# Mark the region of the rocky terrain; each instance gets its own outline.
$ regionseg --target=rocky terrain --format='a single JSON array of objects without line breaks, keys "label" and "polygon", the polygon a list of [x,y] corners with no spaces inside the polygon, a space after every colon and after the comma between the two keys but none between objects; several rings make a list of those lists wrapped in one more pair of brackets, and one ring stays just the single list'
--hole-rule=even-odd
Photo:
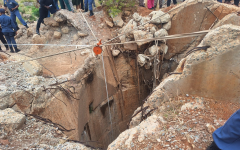
[{"label": "rocky terrain", "polygon": [[[175,6],[165,7],[160,10],[149,10],[140,6],[133,10],[124,7],[123,13],[113,18],[109,17],[103,7],[94,8],[95,16],[89,18],[87,13],[77,12],[73,13],[66,10],[60,10],[52,17],[45,19],[45,25],[41,24],[40,35],[35,35],[36,22],[29,24],[29,30],[22,26],[15,38],[18,44],[30,44],[28,45],[19,45],[21,52],[9,55],[7,51],[0,54],[0,149],[176,149],[180,150],[191,149],[205,149],[212,141],[211,135],[214,130],[223,125],[233,112],[239,109],[239,81],[240,75],[239,62],[240,17],[238,13],[240,9],[235,6],[219,3],[212,0],[202,1],[189,0]],[[92,34],[83,16],[85,17],[97,38],[104,42],[119,35],[112,43],[124,43],[120,45],[103,45],[103,61],[101,56],[95,56],[92,51],[92,47],[82,47],[94,45],[98,42]],[[210,30],[207,34],[178,39],[148,40],[152,38],[158,38],[170,35],[195,32],[205,30]],[[32,58],[42,57],[49,55],[53,56],[29,61]],[[74,52],[65,52],[73,49]],[[55,55],[62,52],[65,54]],[[107,84],[105,84],[105,73]]]}]

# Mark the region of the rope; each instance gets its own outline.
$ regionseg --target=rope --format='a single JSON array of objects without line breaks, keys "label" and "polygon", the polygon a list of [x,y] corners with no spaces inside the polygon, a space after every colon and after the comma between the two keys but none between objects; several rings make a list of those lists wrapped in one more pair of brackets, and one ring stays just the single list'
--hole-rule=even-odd
[{"label": "rope", "polygon": [[[56,44],[9,44],[12,45],[17,45],[30,46],[69,46],[70,47],[77,46],[82,47],[89,46],[91,45],[70,45]],[[8,44],[0,44],[1,45],[10,45]]]},{"label": "rope", "polygon": [[[105,81],[105,85],[107,97],[108,103],[109,116],[111,125],[111,141],[113,138],[113,132],[112,129],[113,131],[112,123],[113,125],[112,120],[111,113],[109,99],[108,89],[106,76],[105,67],[103,56],[103,51],[102,53],[102,60],[104,75]],[[92,34],[97,42],[98,42],[98,40],[96,36],[91,28],[82,12],[80,10],[81,14],[85,20],[89,28],[92,33]]]},{"label": "rope", "polygon": [[17,62],[11,63],[1,66],[0,67],[1,68],[6,67],[12,65],[16,65],[17,64],[26,62],[40,59],[54,56],[67,53],[76,51],[91,47],[93,46],[87,46],[89,47],[85,47],[78,49],[71,50],[62,52],[49,55],[39,57],[26,60],[19,61]]},{"label": "rope", "polygon": [[[183,38],[190,37],[198,36],[210,32],[210,30],[206,30],[202,31],[190,33],[179,34],[167,36],[157,38],[147,39],[139,40],[135,41],[131,41],[122,43],[114,43],[102,45],[102,46],[119,45],[133,43],[148,41],[158,40],[171,39]],[[76,51],[81,50],[87,48],[93,47],[93,45],[86,45],[86,47],[83,47],[79,49],[76,49],[62,52],[53,54],[40,57],[34,58],[27,60],[17,62],[13,63],[10,63],[6,65],[0,66],[0,68],[2,68],[10,65],[14,65],[20,63],[36,60],[40,59],[54,56],[62,54]],[[77,46],[76,44],[75,46]]]},{"label": "rope", "polygon": [[210,30],[202,30],[204,31],[194,32],[190,33],[178,34],[167,36],[160,37],[148,39],[139,40],[126,42],[120,43],[118,43],[104,44],[101,46],[106,46],[117,45],[128,44],[140,42],[152,41],[157,40],[173,39],[183,38],[192,37],[198,36],[210,32]]}]

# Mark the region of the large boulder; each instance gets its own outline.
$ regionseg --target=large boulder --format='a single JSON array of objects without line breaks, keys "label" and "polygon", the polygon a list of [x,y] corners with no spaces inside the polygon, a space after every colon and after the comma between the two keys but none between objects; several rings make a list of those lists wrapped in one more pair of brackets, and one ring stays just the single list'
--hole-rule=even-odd
[{"label": "large boulder", "polygon": [[6,128],[16,129],[20,129],[24,124],[24,123],[26,120],[26,119],[25,115],[15,112],[13,109],[9,108],[8,108],[4,110],[0,110],[0,125]]},{"label": "large boulder", "polygon": [[165,13],[160,10],[158,11],[154,11],[149,14],[152,18],[151,19],[150,23],[158,24],[162,23],[166,23],[170,21],[170,19],[171,19],[169,14]]},{"label": "large boulder", "polygon": [[[47,40],[45,36],[41,36],[37,34],[34,34],[32,38],[32,43],[34,44],[45,44]],[[45,47],[42,45],[40,46],[37,47]]]},{"label": "large boulder", "polygon": [[232,13],[227,15],[217,23],[213,28],[214,29],[221,26],[225,24],[230,24],[240,26],[240,15],[239,17],[236,13]]},{"label": "large boulder", "polygon": [[[172,17],[171,22],[171,27],[168,31],[169,36],[170,35],[188,33],[201,31],[202,30],[207,30],[212,26],[215,21],[217,16],[220,20],[224,18],[225,16],[234,12],[239,12],[240,8],[230,5],[222,3],[218,3],[218,2],[212,0],[204,1],[200,3],[196,0],[194,0],[189,3],[186,1],[179,5],[175,7],[173,11],[169,12],[170,16]],[[204,35],[202,36],[197,37],[199,38],[193,37],[178,39],[173,39],[167,40],[167,44],[169,47],[168,53],[165,56],[166,59],[169,59],[177,53],[180,53],[187,50],[189,48],[196,47],[200,42]],[[211,5],[211,7],[210,7],[207,5]],[[207,6],[209,10],[205,7]],[[213,11],[214,15],[212,13]],[[178,41],[181,40],[181,42]]]},{"label": "large boulder", "polygon": [[59,25],[60,24],[51,17],[47,17],[49,18],[45,18],[44,21],[45,24],[53,27],[58,27]]}]

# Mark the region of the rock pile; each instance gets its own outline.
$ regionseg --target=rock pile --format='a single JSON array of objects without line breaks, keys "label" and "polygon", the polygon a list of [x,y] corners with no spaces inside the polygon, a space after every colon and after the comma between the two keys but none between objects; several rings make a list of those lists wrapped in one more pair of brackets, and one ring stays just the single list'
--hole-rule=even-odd
[{"label": "rock pile", "polygon": [[[133,19],[132,19],[120,30],[120,34],[127,34],[122,36],[121,35],[120,39],[122,43],[130,41],[144,40],[158,37],[162,37],[168,35],[168,31],[171,27],[171,20],[170,15],[159,10],[160,11],[154,11],[149,14],[149,16],[145,17],[140,16],[137,12],[133,14]],[[168,47],[165,40],[161,40],[163,41],[157,41],[156,45],[150,46],[152,47],[146,48],[150,45],[151,45],[152,41],[143,41],[132,44],[124,44],[125,51],[126,50],[136,50],[138,47],[140,50],[144,50],[143,54],[139,54],[138,57],[138,62],[141,66],[145,66],[146,69],[148,69],[152,66],[153,62],[153,57],[159,54],[167,53]],[[149,22],[151,23],[146,23]]]}]

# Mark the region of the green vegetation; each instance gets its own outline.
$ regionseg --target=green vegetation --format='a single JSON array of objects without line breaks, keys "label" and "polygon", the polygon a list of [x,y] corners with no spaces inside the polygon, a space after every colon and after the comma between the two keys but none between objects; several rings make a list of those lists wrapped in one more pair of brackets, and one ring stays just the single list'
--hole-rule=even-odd
[{"label": "green vegetation", "polygon": [[136,0],[135,2],[135,0],[100,0],[100,4],[101,3],[107,7],[107,10],[110,16],[114,17],[118,15],[118,14],[122,12],[123,8],[127,8],[136,6],[135,5]]},{"label": "green vegetation", "polygon": [[[25,20],[32,21],[36,21],[38,19],[39,15],[39,10],[38,6],[36,2],[36,0],[21,0],[19,3],[18,1],[19,5],[19,10],[22,14],[23,19]],[[24,2],[32,2],[33,4],[33,6],[24,6]],[[30,17],[29,18],[25,18],[24,15],[25,14],[29,14]],[[17,22],[20,23],[20,22],[17,18]]]}]

